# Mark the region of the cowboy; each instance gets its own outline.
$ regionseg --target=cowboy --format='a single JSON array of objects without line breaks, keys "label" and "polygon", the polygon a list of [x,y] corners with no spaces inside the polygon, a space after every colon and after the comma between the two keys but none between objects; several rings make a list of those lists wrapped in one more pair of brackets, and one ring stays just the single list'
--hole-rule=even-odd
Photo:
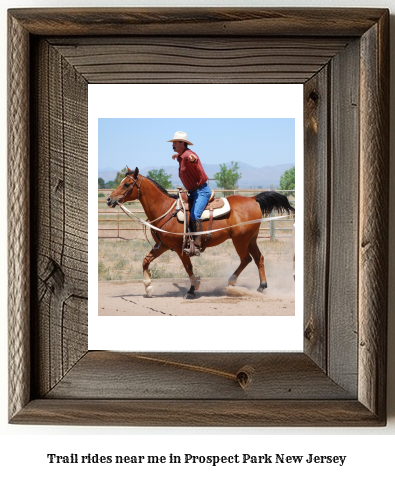
[{"label": "cowboy", "polygon": [[[190,213],[193,232],[203,232],[201,216],[204,210],[207,205],[211,195],[211,190],[207,183],[208,179],[200,160],[196,153],[191,150],[187,147],[194,144],[187,140],[187,133],[179,131],[174,134],[174,138],[168,141],[173,143],[173,149],[176,153],[171,157],[179,162],[179,176],[183,185],[188,192],[190,203]],[[202,236],[198,234],[195,238],[195,255],[200,255],[201,242]],[[183,251],[190,256],[191,251],[189,247]]]}]

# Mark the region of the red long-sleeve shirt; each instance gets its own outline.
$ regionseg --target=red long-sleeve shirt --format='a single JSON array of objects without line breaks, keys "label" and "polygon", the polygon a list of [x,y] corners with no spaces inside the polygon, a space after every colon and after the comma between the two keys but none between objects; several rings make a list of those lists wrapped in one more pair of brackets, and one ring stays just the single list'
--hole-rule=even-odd
[{"label": "red long-sleeve shirt", "polygon": [[[182,182],[185,188],[189,191],[195,190],[207,182],[208,178],[204,170],[200,160],[197,154],[187,148],[183,153],[178,155],[177,160],[179,164],[179,175]],[[193,154],[198,158],[193,162],[189,161],[189,155]]]}]

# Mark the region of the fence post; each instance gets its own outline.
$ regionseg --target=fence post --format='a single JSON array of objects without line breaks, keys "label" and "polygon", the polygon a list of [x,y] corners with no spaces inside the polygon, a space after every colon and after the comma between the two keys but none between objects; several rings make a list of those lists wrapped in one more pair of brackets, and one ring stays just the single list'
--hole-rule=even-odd
[{"label": "fence post", "polygon": [[116,237],[120,238],[120,213],[120,209],[118,206],[117,211],[117,222],[118,236]]},{"label": "fence post", "polygon": [[[270,239],[271,241],[275,241],[275,220],[271,221],[270,222]],[[270,215],[270,217],[275,217],[275,213],[273,210]],[[273,191],[274,189],[273,185],[270,185],[270,190]]]},{"label": "fence post", "polygon": [[[276,240],[275,235],[275,220],[271,221],[270,222],[270,239],[271,241],[275,241]],[[270,215],[270,217],[275,217],[275,213],[273,210]]]}]

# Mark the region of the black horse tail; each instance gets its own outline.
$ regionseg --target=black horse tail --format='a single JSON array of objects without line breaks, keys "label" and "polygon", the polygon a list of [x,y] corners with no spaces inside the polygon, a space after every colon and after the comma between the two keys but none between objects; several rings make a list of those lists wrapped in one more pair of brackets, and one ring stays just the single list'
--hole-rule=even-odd
[{"label": "black horse tail", "polygon": [[255,199],[258,203],[262,211],[262,215],[268,215],[274,210],[280,213],[286,212],[289,214],[295,214],[295,209],[291,205],[288,200],[286,196],[275,191],[265,191],[255,196]]}]

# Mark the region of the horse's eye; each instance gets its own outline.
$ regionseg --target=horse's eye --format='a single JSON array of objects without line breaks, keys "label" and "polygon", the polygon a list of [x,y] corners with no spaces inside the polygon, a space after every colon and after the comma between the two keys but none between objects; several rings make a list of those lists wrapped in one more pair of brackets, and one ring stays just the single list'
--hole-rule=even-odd
[{"label": "horse's eye", "polygon": [[130,186],[130,183],[125,183],[124,186],[126,188]]}]

